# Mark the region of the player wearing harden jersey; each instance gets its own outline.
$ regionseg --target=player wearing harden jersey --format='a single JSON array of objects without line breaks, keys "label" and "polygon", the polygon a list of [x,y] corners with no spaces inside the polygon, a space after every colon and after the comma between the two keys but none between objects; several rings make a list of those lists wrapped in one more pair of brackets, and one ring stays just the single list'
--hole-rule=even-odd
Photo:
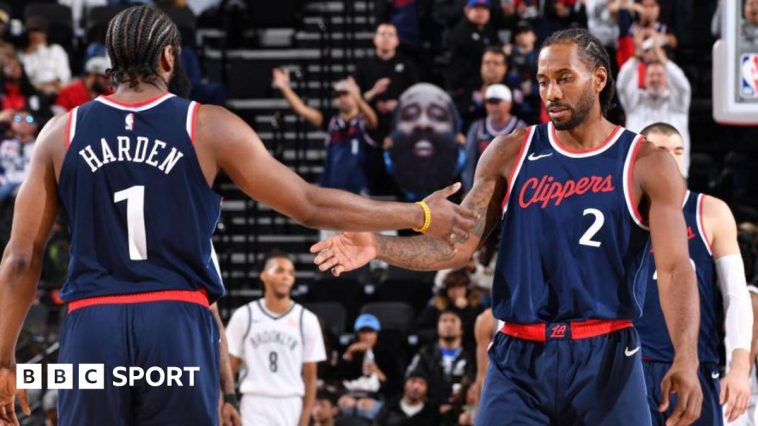
[{"label": "player wearing harden jersey", "polygon": [[[700,365],[700,382],[704,397],[701,415],[696,424],[707,426],[722,425],[724,416],[728,421],[734,421],[746,410],[750,397],[749,379],[752,330],[752,308],[737,239],[737,229],[733,215],[725,203],[716,198],[689,191],[684,198],[683,209],[686,222],[690,258],[696,273],[700,297],[700,327],[698,348]],[[646,274],[638,274],[639,284],[648,287],[642,317],[635,322],[642,344],[643,363],[653,424],[662,426],[672,411],[658,412],[661,397],[658,384],[675,356],[669,335],[664,325],[657,289],[658,274],[649,272],[654,268],[652,251],[643,252]],[[672,154],[683,172],[683,141],[676,128],[664,123],[655,123],[642,131],[648,140]],[[719,382],[719,344],[722,339],[720,330],[724,322],[726,331],[726,349],[730,359],[728,375]],[[725,405],[723,416],[721,405]]]},{"label": "player wearing harden jersey", "polygon": [[[252,129],[224,108],[202,106],[169,93],[169,84],[186,80],[178,68],[181,42],[178,29],[167,16],[152,6],[137,6],[121,11],[109,24],[106,45],[113,67],[109,72],[118,86],[115,95],[99,98],[52,120],[39,135],[29,174],[17,198],[12,232],[0,269],[0,423],[18,424],[13,405],[16,387],[14,348],[26,313],[33,300],[46,240],[59,208],[66,212],[72,236],[69,275],[61,294],[70,307],[61,334],[59,362],[74,364],[74,388],[60,391],[58,411],[60,425],[179,424],[183,425],[216,425],[219,396],[218,356],[219,334],[207,305],[222,296],[224,290],[212,257],[211,237],[219,216],[219,198],[210,188],[222,168],[246,194],[305,225],[330,229],[377,229],[428,228],[428,234],[441,238],[455,233],[465,237],[475,215],[444,199],[456,190],[456,184],[429,197],[424,205],[381,203],[340,191],[313,187],[271,157]],[[197,367],[194,386],[150,387],[143,381],[131,386],[114,387],[110,372],[116,367]],[[105,390],[80,390],[76,376],[78,363],[105,364]],[[24,397],[21,406],[29,411]]]},{"label": "player wearing harden jersey", "polygon": [[635,285],[634,275],[649,273],[640,268],[641,252],[649,249],[648,225],[655,250],[662,307],[677,355],[661,383],[663,398],[662,409],[667,409],[669,395],[676,392],[678,400],[669,424],[688,425],[699,416],[702,398],[697,376],[698,293],[694,274],[689,264],[684,220],[680,205],[686,191],[674,160],[635,134],[610,123],[603,116],[613,98],[613,82],[609,73],[609,59],[600,42],[583,29],[557,32],[546,40],[539,55],[537,80],[551,122],[495,139],[478,164],[474,185],[463,204],[481,213],[482,219],[470,239],[455,250],[426,237],[396,238],[364,233],[345,233],[313,246],[319,268],[338,274],[376,258],[401,267],[430,270],[459,267],[467,261],[498,220],[502,220],[502,235],[493,287],[493,314],[506,323],[490,347],[490,360],[476,425],[644,425],[652,422],[647,405],[639,339],[631,323],[641,315],[645,286]]}]

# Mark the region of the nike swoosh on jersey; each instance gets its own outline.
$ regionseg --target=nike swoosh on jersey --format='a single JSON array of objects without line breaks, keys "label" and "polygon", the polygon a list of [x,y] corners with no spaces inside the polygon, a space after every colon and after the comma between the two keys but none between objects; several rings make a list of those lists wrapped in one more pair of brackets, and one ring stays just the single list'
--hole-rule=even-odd
[{"label": "nike swoosh on jersey", "polygon": [[632,350],[631,349],[630,351],[628,347],[626,347],[624,352],[625,354],[625,356],[630,357],[632,356],[640,350],[640,346],[639,346]]},{"label": "nike swoosh on jersey", "polygon": [[712,371],[711,376],[713,379],[718,379],[720,375],[719,372],[713,372]]},{"label": "nike swoosh on jersey", "polygon": [[540,155],[535,155],[535,153],[530,154],[527,158],[531,161],[535,161],[540,159],[543,158],[548,157],[553,155],[552,151],[551,153],[544,154]]}]

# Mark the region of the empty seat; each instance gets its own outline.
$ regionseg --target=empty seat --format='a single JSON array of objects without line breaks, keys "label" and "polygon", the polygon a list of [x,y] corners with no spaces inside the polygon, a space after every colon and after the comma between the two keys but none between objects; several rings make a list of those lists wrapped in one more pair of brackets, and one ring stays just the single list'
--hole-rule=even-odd
[{"label": "empty seat", "polygon": [[306,309],[308,309],[321,319],[335,336],[339,336],[346,332],[346,310],[342,305],[336,302],[319,302],[315,303],[308,303],[304,305]]},{"label": "empty seat", "polygon": [[352,323],[358,315],[358,311],[366,299],[364,288],[358,281],[352,279],[338,278],[326,278],[315,281],[311,286],[308,293],[308,302],[336,302],[340,304],[345,308],[347,316],[346,320],[346,324]]},{"label": "empty seat", "polygon": [[383,302],[404,302],[410,304],[414,311],[415,315],[420,314],[432,296],[432,289],[433,283],[409,279],[388,279],[377,286],[376,293],[376,300]]},{"label": "empty seat", "polygon": [[405,334],[407,334],[414,322],[414,314],[413,309],[409,304],[401,302],[374,302],[364,305],[360,312],[361,314],[368,313],[375,315],[379,320],[381,324],[382,330],[397,330]]}]

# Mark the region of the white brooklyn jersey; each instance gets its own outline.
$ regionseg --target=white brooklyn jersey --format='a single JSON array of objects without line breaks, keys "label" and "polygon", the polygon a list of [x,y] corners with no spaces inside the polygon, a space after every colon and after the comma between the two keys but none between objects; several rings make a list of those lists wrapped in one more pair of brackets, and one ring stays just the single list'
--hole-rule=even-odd
[{"label": "white brooklyn jersey", "polygon": [[317,317],[299,304],[293,303],[287,311],[277,316],[264,307],[264,299],[258,299],[236,310],[229,321],[226,331],[230,354],[242,360],[239,379],[241,393],[277,397],[304,396],[304,384],[301,373],[303,363],[318,362],[326,359],[322,333]]}]

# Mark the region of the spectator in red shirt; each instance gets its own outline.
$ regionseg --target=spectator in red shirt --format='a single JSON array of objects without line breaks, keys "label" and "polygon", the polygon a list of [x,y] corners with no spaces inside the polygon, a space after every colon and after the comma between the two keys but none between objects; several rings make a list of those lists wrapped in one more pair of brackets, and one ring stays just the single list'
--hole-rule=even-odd
[{"label": "spectator in red shirt", "polygon": [[59,113],[68,111],[89,101],[101,95],[109,95],[112,91],[111,84],[106,72],[110,65],[110,60],[106,57],[98,56],[89,59],[85,66],[85,73],[81,78],[66,86],[61,90],[54,104],[53,109],[55,113]]}]

